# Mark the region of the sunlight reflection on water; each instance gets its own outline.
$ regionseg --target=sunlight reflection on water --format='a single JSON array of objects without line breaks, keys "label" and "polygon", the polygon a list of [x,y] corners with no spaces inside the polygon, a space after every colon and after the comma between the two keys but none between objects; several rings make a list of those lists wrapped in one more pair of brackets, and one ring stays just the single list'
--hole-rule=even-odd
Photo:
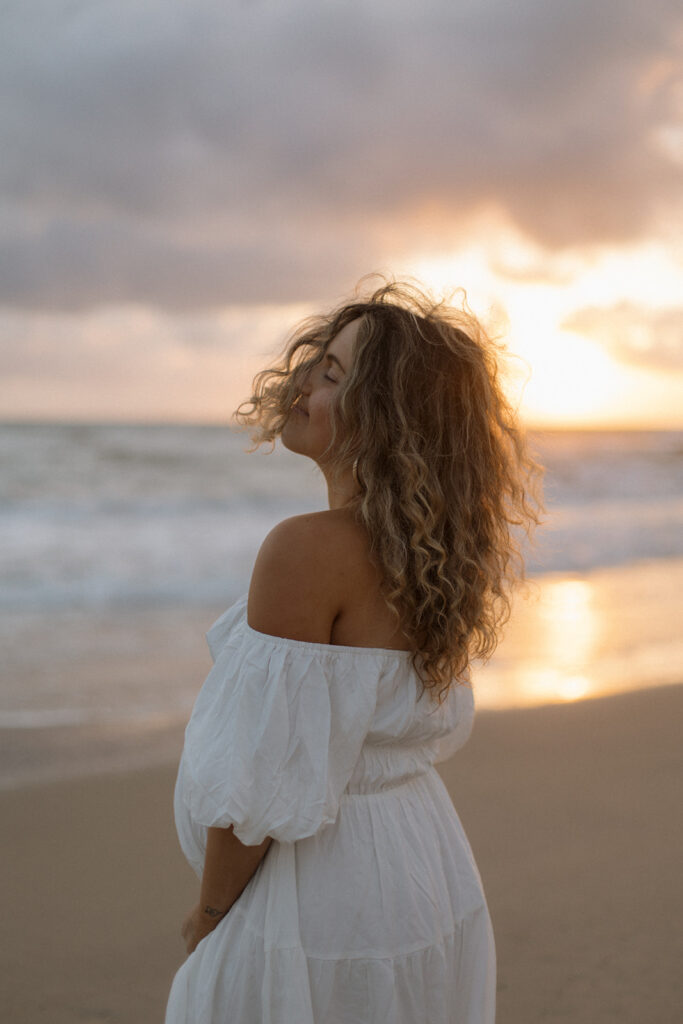
[{"label": "sunlight reflection on water", "polygon": [[473,676],[478,707],[498,708],[570,701],[645,687],[683,682],[683,640],[680,635],[680,595],[683,591],[683,561],[663,563],[647,562],[621,569],[599,570],[580,578],[540,577],[533,581],[526,596],[518,595],[504,638],[490,663],[474,668]]}]

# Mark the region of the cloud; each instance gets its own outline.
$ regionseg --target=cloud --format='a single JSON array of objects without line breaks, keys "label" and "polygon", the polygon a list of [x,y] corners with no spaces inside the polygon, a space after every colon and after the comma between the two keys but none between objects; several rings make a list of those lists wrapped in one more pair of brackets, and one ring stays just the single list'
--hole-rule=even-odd
[{"label": "cloud", "polygon": [[681,15],[675,0],[574,0],[473,0],[375,1],[266,0],[229,4],[215,0],[104,0],[96,5],[64,0],[38,0],[5,9],[0,47],[0,263],[0,303],[71,310],[114,301],[140,301],[186,309],[229,302],[304,300],[338,291],[416,238],[454,239],[467,215],[492,202],[523,232],[548,249],[638,238],[677,197],[679,170],[669,148],[658,144],[675,123]]},{"label": "cloud", "polygon": [[168,232],[153,224],[142,228],[126,218],[102,217],[90,222],[61,216],[48,224],[37,239],[20,230],[6,233],[0,245],[3,273],[0,279],[0,300],[9,305],[68,310],[95,304],[133,303],[152,304],[181,311],[199,307],[221,306],[228,301],[243,303],[305,301],[310,294],[326,295],[331,280],[356,277],[352,247],[343,245],[344,231],[321,238],[292,224],[275,231],[268,224],[244,231],[237,227],[201,241],[176,226]]},{"label": "cloud", "polygon": [[622,302],[610,307],[589,307],[578,310],[562,322],[563,328],[587,335],[598,341],[620,361],[656,370],[671,371],[683,371],[683,307],[659,309],[651,309],[628,302]]},{"label": "cloud", "polygon": [[253,374],[272,362],[290,329],[311,311],[303,306],[270,304],[168,314],[156,308],[133,306],[101,307],[86,312],[60,313],[17,309],[0,311],[0,374],[4,383],[0,408],[2,419],[34,417],[75,419],[196,420],[226,420],[239,403],[250,395]]},{"label": "cloud", "polygon": [[181,363],[187,359],[212,354],[259,361],[277,354],[292,329],[311,312],[310,308],[297,304],[282,305],[268,304],[261,306],[244,305],[183,314],[169,314],[152,307],[133,306],[101,307],[82,313],[60,313],[19,310],[0,310],[0,369],[3,379],[31,376],[80,378],[84,373],[103,380],[114,373],[125,378],[131,364],[140,366],[148,359]]}]

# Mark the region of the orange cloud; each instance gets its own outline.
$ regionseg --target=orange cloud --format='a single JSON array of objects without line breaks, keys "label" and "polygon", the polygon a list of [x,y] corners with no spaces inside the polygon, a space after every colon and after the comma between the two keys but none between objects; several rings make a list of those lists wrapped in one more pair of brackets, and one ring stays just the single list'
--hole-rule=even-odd
[{"label": "orange cloud", "polygon": [[580,309],[565,319],[561,327],[592,337],[598,341],[615,357],[623,362],[647,366],[652,369],[683,371],[683,307],[653,309],[624,301],[609,307],[592,307]]}]

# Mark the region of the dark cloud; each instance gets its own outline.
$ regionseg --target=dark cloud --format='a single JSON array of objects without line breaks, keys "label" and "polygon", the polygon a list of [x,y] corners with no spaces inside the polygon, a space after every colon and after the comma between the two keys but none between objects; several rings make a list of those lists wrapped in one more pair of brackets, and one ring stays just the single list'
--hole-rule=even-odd
[{"label": "dark cloud", "polygon": [[683,371],[683,307],[663,309],[653,309],[627,302],[622,302],[609,307],[589,307],[577,311],[563,322],[562,327],[593,337],[621,361],[664,371]]},{"label": "dark cloud", "polygon": [[344,245],[344,233],[306,236],[298,224],[281,225],[277,231],[267,224],[248,233],[227,230],[203,242],[177,229],[167,234],[150,225],[142,230],[128,219],[109,216],[87,221],[56,218],[36,237],[20,232],[8,233],[0,243],[3,270],[0,291],[7,305],[59,310],[96,304],[143,303],[179,310],[231,302],[249,303],[305,301],[311,294],[330,296],[330,280],[349,280],[363,271],[361,262],[354,266],[353,245]]},{"label": "dark cloud", "polygon": [[99,3],[38,0],[4,6],[0,52],[0,261],[0,302],[68,308],[119,300],[141,300],[176,306],[321,296],[376,266],[389,236],[395,246],[419,233],[439,241],[456,236],[459,220],[482,203],[496,202],[527,235],[546,247],[637,238],[677,193],[679,169],[652,140],[655,126],[673,123],[680,9],[672,0],[517,0],[443,0],[316,3],[312,0],[229,3],[212,0],[105,0]]}]

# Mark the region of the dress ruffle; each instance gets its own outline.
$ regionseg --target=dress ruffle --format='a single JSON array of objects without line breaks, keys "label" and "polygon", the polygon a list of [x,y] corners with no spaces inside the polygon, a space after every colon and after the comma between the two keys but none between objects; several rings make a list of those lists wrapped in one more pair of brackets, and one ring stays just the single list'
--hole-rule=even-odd
[{"label": "dress ruffle", "polygon": [[337,817],[340,796],[348,784],[369,727],[377,701],[378,673],[359,670],[357,658],[348,657],[341,662],[313,645],[292,646],[249,629],[235,629],[220,620],[207,635],[215,663],[198,696],[186,732],[179,794],[195,822],[205,826],[234,827],[235,835],[246,845],[258,845],[267,836],[288,843],[312,835]]}]

